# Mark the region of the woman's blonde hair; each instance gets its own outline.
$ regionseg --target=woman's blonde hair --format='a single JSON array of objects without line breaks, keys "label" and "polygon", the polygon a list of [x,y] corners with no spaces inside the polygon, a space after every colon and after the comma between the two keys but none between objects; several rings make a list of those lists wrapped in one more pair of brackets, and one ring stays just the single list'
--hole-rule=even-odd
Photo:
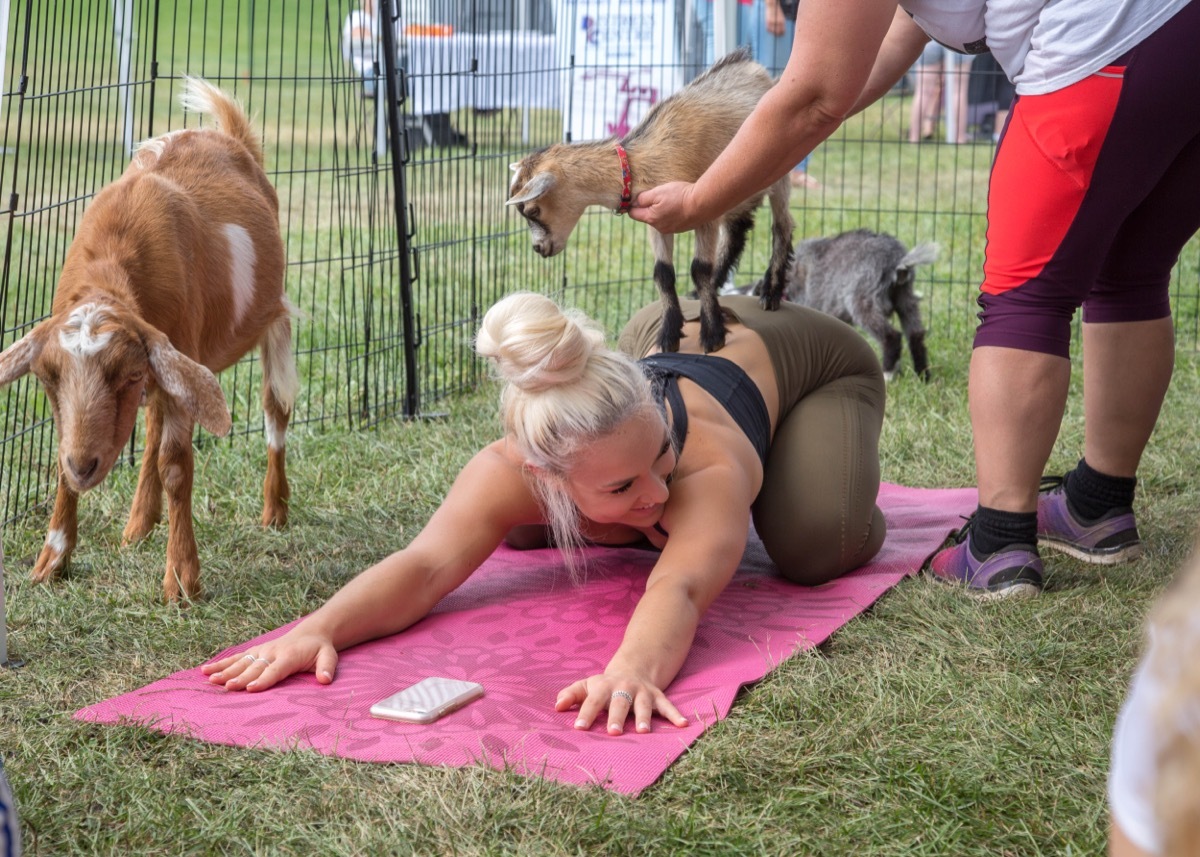
[{"label": "woman's blonde hair", "polygon": [[576,550],[581,545],[579,512],[566,491],[566,477],[580,451],[630,418],[656,409],[645,376],[631,357],[607,347],[602,329],[580,311],[564,309],[548,297],[534,293],[517,293],[501,299],[485,315],[474,346],[479,354],[491,360],[503,385],[501,405],[504,426],[532,470],[533,482],[556,544],[563,550],[570,568],[574,571]]},{"label": "woman's blonde hair", "polygon": [[1200,840],[1200,547],[1199,543],[1193,550],[1190,561],[1152,611],[1153,654],[1149,669],[1164,693],[1151,728],[1162,740],[1157,759],[1158,774],[1154,798],[1155,812],[1162,835],[1163,856],[1193,855]]}]

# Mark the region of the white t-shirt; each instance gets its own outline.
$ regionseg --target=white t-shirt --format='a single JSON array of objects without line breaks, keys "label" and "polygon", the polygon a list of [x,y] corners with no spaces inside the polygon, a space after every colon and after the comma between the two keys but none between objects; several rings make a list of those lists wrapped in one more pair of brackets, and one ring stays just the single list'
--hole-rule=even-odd
[{"label": "white t-shirt", "polygon": [[1084,79],[1141,42],[1189,2],[1183,0],[1001,0],[900,0],[900,4],[933,39],[963,53],[981,53],[989,49],[1021,95],[1047,94]]}]

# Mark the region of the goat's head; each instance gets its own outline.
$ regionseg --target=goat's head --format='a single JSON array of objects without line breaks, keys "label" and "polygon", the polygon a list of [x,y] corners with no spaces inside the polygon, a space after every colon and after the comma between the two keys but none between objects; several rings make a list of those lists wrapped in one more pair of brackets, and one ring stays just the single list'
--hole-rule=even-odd
[{"label": "goat's head", "polygon": [[31,372],[39,379],[52,407],[59,438],[59,469],[73,490],[80,493],[94,487],[106,477],[130,437],[147,384],[152,381],[186,415],[219,436],[229,432],[230,416],[220,387],[211,371],[176,351],[165,335],[133,313],[101,302],[79,303],[47,319],[0,354],[0,387]]},{"label": "goat's head", "polygon": [[549,258],[559,253],[566,247],[568,239],[590,201],[577,192],[558,165],[556,152],[564,146],[556,145],[528,156],[521,161],[510,165],[513,172],[507,205],[516,207],[529,225],[534,250],[543,257]]}]

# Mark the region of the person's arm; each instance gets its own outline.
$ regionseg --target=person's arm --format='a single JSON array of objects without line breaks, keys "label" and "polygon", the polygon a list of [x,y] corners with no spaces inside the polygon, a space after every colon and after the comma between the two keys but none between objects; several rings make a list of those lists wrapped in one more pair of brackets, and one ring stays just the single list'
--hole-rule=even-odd
[{"label": "person's arm", "polygon": [[[896,0],[806,0],[800,4],[789,62],[776,85],[767,92],[726,149],[695,184],[669,183],[641,192],[629,216],[665,233],[686,231],[709,222],[782,177],[840,126],[846,117],[865,106],[865,97],[883,95],[888,74],[894,83],[907,69],[900,61],[914,49],[915,34],[898,21]],[[885,38],[899,41],[884,48]]]},{"label": "person's arm", "polygon": [[919,58],[930,38],[901,7],[897,7],[890,27],[877,55],[876,60],[858,101],[850,111],[850,115],[856,114],[888,93],[895,84],[903,77]]},{"label": "person's arm", "polygon": [[[669,700],[664,691],[678,673],[692,645],[701,616],[733,577],[745,548],[753,490],[745,468],[729,460],[690,475],[673,491],[667,523],[669,538],[647,582],[646,589],[634,611],[620,645],[603,672],[575,682],[558,693],[555,708],[561,712],[579,705],[576,727],[585,730],[608,709],[608,732],[621,734],[627,715],[632,714],[637,732],[649,732],[652,715],[657,712],[678,726],[686,726],[688,721]],[[612,697],[621,690],[633,697],[633,704]]]},{"label": "person's arm", "polygon": [[491,554],[511,527],[539,520],[539,510],[519,468],[504,453],[501,441],[476,454],[461,472],[441,506],[409,546],[393,554],[353,578],[325,604],[280,638],[251,647],[254,662],[242,652],[201,667],[210,680],[232,690],[265,690],[295,672],[314,671],[320,683],[332,682],[338,658],[337,652],[355,644],[400,632],[425,616],[439,600],[466,580]]}]

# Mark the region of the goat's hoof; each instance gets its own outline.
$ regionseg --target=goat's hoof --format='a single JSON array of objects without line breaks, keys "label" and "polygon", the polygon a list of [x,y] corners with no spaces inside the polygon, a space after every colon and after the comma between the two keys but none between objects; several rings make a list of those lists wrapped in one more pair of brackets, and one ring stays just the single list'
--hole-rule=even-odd
[{"label": "goat's hoof", "polygon": [[163,586],[164,600],[169,603],[178,603],[182,606],[186,606],[189,602],[197,600],[201,594],[201,588],[199,584],[199,566],[197,561],[185,563],[185,567],[168,564],[164,578]]},{"label": "goat's hoof", "polygon": [[764,310],[771,311],[775,311],[779,309],[782,299],[782,295],[769,295],[765,293],[760,296],[760,304]]},{"label": "goat's hoof", "polygon": [[193,602],[199,600],[201,593],[200,587],[196,585],[188,589],[184,589],[177,585],[164,585],[164,601],[169,604],[176,604],[181,607],[187,607]]},{"label": "goat's hoof", "polygon": [[155,520],[135,520],[131,518],[127,523],[123,531],[122,538],[122,547],[126,547],[141,541],[147,537],[153,530],[158,522]]},{"label": "goat's hoof", "polygon": [[669,353],[678,352],[680,341],[680,335],[671,336],[664,335],[659,338],[659,350],[664,353]]},{"label": "goat's hoof", "polygon": [[65,554],[47,543],[41,550],[30,576],[31,581],[36,584],[47,582],[54,576],[56,572],[64,566],[67,558]]},{"label": "goat's hoof", "polygon": [[701,334],[700,338],[702,347],[705,353],[710,353],[721,350],[725,346],[726,336],[726,332],[723,326],[717,330],[711,330],[702,325]]},{"label": "goat's hoof", "polygon": [[277,529],[285,527],[288,521],[288,508],[285,504],[265,506],[262,517],[262,526],[265,528],[273,528]]}]

